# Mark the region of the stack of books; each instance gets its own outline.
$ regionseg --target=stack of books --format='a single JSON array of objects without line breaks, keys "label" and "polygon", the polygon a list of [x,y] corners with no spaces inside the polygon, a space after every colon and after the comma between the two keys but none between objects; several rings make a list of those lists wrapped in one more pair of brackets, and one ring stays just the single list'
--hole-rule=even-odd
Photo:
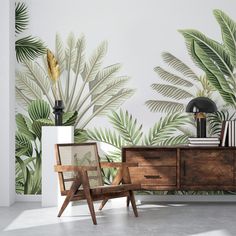
[{"label": "stack of books", "polygon": [[234,120],[229,120],[227,121],[223,121],[221,133],[221,146],[235,147],[236,145],[236,121]]},{"label": "stack of books", "polygon": [[194,146],[198,147],[196,146],[211,147],[211,146],[214,147],[219,146],[220,142],[220,139],[216,137],[208,137],[204,138],[188,138],[189,144],[189,146]]}]

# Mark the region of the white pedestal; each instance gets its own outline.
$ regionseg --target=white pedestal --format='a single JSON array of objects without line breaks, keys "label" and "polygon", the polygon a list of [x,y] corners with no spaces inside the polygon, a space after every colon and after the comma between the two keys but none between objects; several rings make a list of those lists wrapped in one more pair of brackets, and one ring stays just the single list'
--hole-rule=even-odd
[{"label": "white pedestal", "polygon": [[45,207],[54,206],[58,206],[60,199],[60,194],[58,180],[58,176],[56,172],[54,172],[54,166],[56,163],[54,149],[54,145],[58,143],[74,143],[74,126],[43,126],[42,129],[42,206]]}]

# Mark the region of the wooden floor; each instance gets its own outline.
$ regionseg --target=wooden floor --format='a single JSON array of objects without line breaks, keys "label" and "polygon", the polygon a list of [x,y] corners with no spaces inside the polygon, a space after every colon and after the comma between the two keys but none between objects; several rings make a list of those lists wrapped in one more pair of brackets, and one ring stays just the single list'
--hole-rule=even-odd
[{"label": "wooden floor", "polygon": [[[177,236],[193,235],[198,236],[236,236],[236,203],[185,203],[168,204],[148,203],[138,205],[139,217],[134,217],[132,210],[125,207],[125,199],[117,199],[107,204],[103,211],[96,211],[98,225],[93,225],[90,216],[88,208],[86,204],[69,207],[60,219],[56,217],[58,209],[56,207],[48,208],[41,208],[41,203],[17,203],[9,208],[0,207],[0,236],[50,236],[55,235],[59,236],[72,235],[85,235],[98,236],[109,235],[130,236],[134,235]],[[100,204],[96,204],[95,207],[97,210]]]}]

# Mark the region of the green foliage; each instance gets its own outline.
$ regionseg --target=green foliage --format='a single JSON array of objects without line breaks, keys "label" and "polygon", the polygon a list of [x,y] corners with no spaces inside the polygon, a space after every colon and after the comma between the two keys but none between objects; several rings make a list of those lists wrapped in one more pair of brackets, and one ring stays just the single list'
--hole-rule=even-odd
[{"label": "green foliage", "polygon": [[213,91],[212,87],[206,80],[206,75],[199,76],[189,67],[183,62],[179,59],[170,53],[164,52],[162,55],[163,60],[174,72],[174,74],[165,69],[159,66],[155,67],[154,70],[158,75],[165,83],[155,83],[151,85],[152,89],[156,92],[168,100],[149,100],[145,102],[147,106],[152,112],[173,113],[179,112],[183,112],[185,107],[185,103],[189,100],[197,96],[203,96],[210,97]]},{"label": "green foliage", "polygon": [[234,106],[236,106],[236,99],[235,94],[236,84],[235,69],[236,65],[235,60],[236,56],[236,23],[227,15],[223,11],[219,10],[214,10],[214,15],[221,29],[222,37],[222,44],[206,36],[202,33],[196,30],[180,30],[185,39],[188,50],[194,61],[206,74],[208,79],[211,84],[219,93],[225,102]]},{"label": "green foliage", "polygon": [[31,36],[27,36],[20,39],[16,40],[15,45],[16,58],[18,62],[23,62],[26,60],[33,60],[41,55],[46,53],[45,47],[40,39]]},{"label": "green foliage", "polygon": [[27,8],[25,4],[23,3],[18,2],[17,4],[16,2],[15,13],[15,33],[17,34],[22,32],[27,29],[27,26],[29,21],[27,12]]},{"label": "green foliage", "polygon": [[[42,41],[39,39],[35,37],[29,36],[27,36],[16,40],[15,44],[16,58],[18,62],[22,62],[26,60],[32,60],[45,53],[46,51],[45,47]],[[29,18],[27,10],[27,6],[22,2],[18,2],[15,6],[15,32],[17,35],[21,33],[27,29],[27,26],[29,22]]]},{"label": "green foliage", "polygon": [[[16,192],[19,194],[41,194],[41,157],[42,153],[41,148],[41,135],[43,126],[53,126],[54,124],[53,120],[50,118],[51,114],[50,106],[43,100],[35,100],[29,104],[28,109],[29,118],[22,114],[18,113],[16,116],[16,121],[17,129],[15,138],[16,148],[15,152],[16,168]],[[63,121],[63,125],[73,125],[76,119],[77,112],[69,112],[64,114]],[[75,135],[78,139],[78,130],[76,130]]]},{"label": "green foliage", "polygon": [[36,100],[32,102],[31,103],[28,108],[28,113],[31,119],[34,120],[43,119],[47,119],[49,116],[50,112],[50,108],[48,104],[45,101],[41,100]]},{"label": "green foliage", "polygon": [[[77,38],[71,33],[68,37],[66,46],[65,47],[59,35],[56,35],[56,43],[55,56],[58,61],[61,73],[58,83],[59,96],[64,104],[66,112],[78,112],[74,118],[76,120],[71,120],[70,123],[74,123],[77,128],[84,129],[86,126],[94,117],[107,115],[112,110],[117,108],[127,99],[134,94],[134,90],[125,87],[130,77],[124,76],[116,76],[121,67],[120,63],[105,67],[101,67],[107,51],[107,42],[102,42],[94,51],[89,59],[85,61],[85,36]],[[33,63],[29,61],[24,61],[25,71],[16,73],[16,95],[18,103],[22,106],[29,105],[33,100],[40,99],[44,99],[49,103],[51,108],[54,106],[55,94],[54,88],[50,81],[46,64]],[[65,83],[65,88],[61,85]]]},{"label": "green foliage", "polygon": [[229,114],[231,113],[227,110],[223,111],[217,111],[216,113],[212,113],[208,114],[208,115],[207,119],[209,124],[209,128],[211,135],[217,135],[219,136],[221,132],[222,126],[222,122],[228,120],[233,120],[235,115],[235,113],[233,114]]},{"label": "green foliage", "polygon": [[[182,144],[183,139],[179,138],[176,138],[175,135],[176,131],[179,131],[178,128],[188,124],[190,123],[189,117],[186,115],[182,113],[175,113],[173,114],[169,114],[162,118],[149,130],[148,135],[145,136],[144,140],[144,144],[147,145],[160,145],[164,143],[162,142],[166,142],[169,146],[173,143],[171,142],[172,140],[174,145],[178,143],[177,141],[181,141]],[[185,137],[187,137],[186,134]],[[166,140],[170,139],[169,140],[169,141]]]},{"label": "green foliage", "polygon": [[109,116],[111,122],[113,126],[119,133],[121,137],[127,144],[132,145],[137,145],[142,137],[143,134],[142,129],[142,125],[138,125],[137,127],[137,119],[133,119],[132,115],[129,114],[127,110],[125,113],[125,115],[121,109],[119,113],[113,111],[112,113],[113,114]]}]

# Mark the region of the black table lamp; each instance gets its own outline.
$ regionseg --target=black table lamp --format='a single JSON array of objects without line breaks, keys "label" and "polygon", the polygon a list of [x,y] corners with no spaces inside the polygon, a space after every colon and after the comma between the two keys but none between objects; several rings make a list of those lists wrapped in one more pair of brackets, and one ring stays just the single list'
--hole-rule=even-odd
[{"label": "black table lamp", "polygon": [[206,137],[206,114],[204,113],[213,113],[217,111],[217,108],[215,103],[210,99],[206,97],[198,97],[193,99],[188,103],[188,104],[186,108],[186,112],[194,113],[197,124],[197,136],[198,138],[202,138]]}]

